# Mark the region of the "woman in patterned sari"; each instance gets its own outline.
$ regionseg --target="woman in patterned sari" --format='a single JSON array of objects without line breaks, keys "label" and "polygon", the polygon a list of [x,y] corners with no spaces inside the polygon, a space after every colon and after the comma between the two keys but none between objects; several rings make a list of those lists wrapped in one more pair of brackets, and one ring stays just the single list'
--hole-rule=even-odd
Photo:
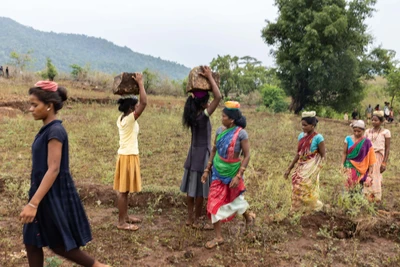
[{"label": "woman in patterned sari", "polygon": [[369,187],[371,184],[371,176],[369,175],[373,169],[372,167],[376,161],[374,150],[371,142],[368,138],[364,137],[365,125],[364,121],[359,120],[352,123],[351,125],[353,129],[353,135],[345,137],[344,146],[342,160],[342,165],[344,169],[344,172],[347,176],[346,186],[349,191],[358,191],[357,185],[361,185],[363,187]]},{"label": "woman in patterned sari", "polygon": [[323,204],[319,199],[319,175],[322,161],[325,157],[325,145],[323,136],[314,131],[318,122],[315,111],[303,112],[301,121],[303,131],[298,138],[299,141],[296,155],[283,176],[287,179],[292,169],[297,162],[298,164],[292,176],[292,204],[291,211],[298,211],[302,209],[309,210],[313,210],[317,211],[322,209]]},{"label": "woman in patterned sari", "polygon": [[[246,220],[246,226],[253,225],[255,215],[246,211],[249,205],[243,195],[245,188],[243,180],[243,174],[250,160],[250,149],[247,132],[243,129],[246,127],[246,120],[239,110],[240,106],[239,102],[227,101],[222,113],[222,124],[224,125],[217,130],[215,142],[210,157],[210,159],[202,177],[202,182],[205,183],[212,166],[212,177],[207,208],[207,212],[214,226],[216,237],[204,245],[210,249],[216,247],[224,242],[221,231],[222,222],[226,222],[232,220],[237,213],[243,215]],[[243,160],[240,159],[241,152],[243,152]]]}]

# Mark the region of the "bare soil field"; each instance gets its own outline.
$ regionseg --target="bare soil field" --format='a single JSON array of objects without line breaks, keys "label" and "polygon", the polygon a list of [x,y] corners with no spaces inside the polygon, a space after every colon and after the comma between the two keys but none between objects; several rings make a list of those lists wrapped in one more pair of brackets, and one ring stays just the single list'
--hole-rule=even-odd
[{"label": "bare soil field", "polygon": [[[72,89],[69,101],[59,115],[69,134],[71,170],[92,227],[93,240],[84,249],[100,260],[114,266],[400,266],[400,190],[398,179],[400,174],[399,151],[399,129],[396,124],[385,126],[392,131],[392,149],[388,170],[384,175],[384,198],[382,204],[376,206],[349,200],[344,204],[340,200],[343,193],[343,178],[338,171],[343,138],[352,132],[345,122],[326,119],[319,120],[318,131],[325,136],[328,160],[321,174],[321,199],[326,205],[322,212],[305,215],[297,214],[289,215],[291,182],[283,179],[283,173],[293,156],[296,149],[297,136],[300,131],[299,117],[289,114],[272,114],[265,112],[258,112],[252,107],[243,107],[243,113],[247,116],[251,148],[251,160],[246,175],[246,197],[257,216],[255,228],[246,231],[243,219],[238,217],[223,226],[224,244],[210,251],[204,247],[205,242],[213,238],[213,231],[198,230],[185,226],[186,216],[185,195],[178,191],[183,171],[183,165],[190,142],[190,133],[181,127],[181,116],[185,98],[150,96],[148,106],[139,121],[141,131],[139,140],[142,174],[144,187],[143,192],[131,195],[129,200],[130,212],[142,219],[139,230],[135,232],[117,230],[116,193],[111,189],[118,139],[115,123],[118,114],[114,96],[101,92],[93,92],[90,96],[80,95],[79,89]],[[0,83],[0,96],[0,266],[28,266],[22,239],[22,226],[18,220],[18,216],[27,199],[30,169],[30,145],[42,123],[34,121],[27,111],[29,106],[26,95],[27,85],[11,85]],[[75,266],[69,262],[55,256],[51,251],[45,249],[46,266]],[[212,117],[213,132],[220,124],[220,108]]]}]

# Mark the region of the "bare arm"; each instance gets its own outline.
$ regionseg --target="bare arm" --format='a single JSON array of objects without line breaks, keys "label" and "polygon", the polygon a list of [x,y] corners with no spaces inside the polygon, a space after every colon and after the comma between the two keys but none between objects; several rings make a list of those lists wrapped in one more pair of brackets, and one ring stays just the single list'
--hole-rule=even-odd
[{"label": "bare arm", "polygon": [[341,166],[343,167],[347,157],[348,149],[348,144],[346,143],[344,143],[342,154]]},{"label": "bare arm", "polygon": [[381,166],[380,171],[382,174],[386,169],[386,165],[389,157],[390,151],[390,138],[385,138],[385,150],[384,154],[385,153],[383,161]]},{"label": "bare arm", "polygon": [[201,178],[201,182],[204,184],[207,180],[209,173],[211,170],[213,164],[213,160],[216,154],[217,149],[216,148],[216,138],[215,136],[214,142],[210,155],[208,163],[206,169],[205,169]]},{"label": "bare arm", "polygon": [[294,158],[286,171],[284,175],[285,178],[287,179],[290,173],[294,166],[298,161],[300,156],[299,155],[297,152]]},{"label": "bare arm", "polygon": [[218,87],[212,75],[211,69],[207,66],[204,66],[202,67],[203,73],[198,73],[201,75],[207,78],[211,85],[212,91],[214,98],[213,100],[208,107],[207,110],[208,115],[211,116],[218,106],[220,101],[222,98],[222,96]]},{"label": "bare arm", "polygon": [[229,185],[229,187],[234,188],[238,186],[240,180],[243,176],[243,174],[249,162],[250,158],[250,147],[249,140],[247,139],[241,141],[241,148],[243,152],[244,157],[241,163],[241,165],[237,173],[233,179],[231,181]]},{"label": "bare arm", "polygon": [[139,87],[139,92],[140,100],[138,105],[133,114],[134,114],[135,120],[138,119],[144,110],[147,104],[147,95],[144,88],[143,82],[143,78],[141,73],[136,73],[136,77],[134,76],[131,77],[138,83]]},{"label": "bare arm", "polygon": [[30,201],[28,205],[26,205],[20,215],[20,220],[24,223],[28,223],[32,222],[35,216],[36,216],[37,208],[40,203],[44,197],[48,192],[52,186],[58,175],[60,170],[60,166],[62,151],[62,144],[59,140],[55,139],[51,139],[48,144],[48,169],[44,176],[44,177],[39,187],[34,195]]},{"label": "bare arm", "polygon": [[318,146],[318,151],[322,158],[323,159],[325,159],[326,154],[325,143],[324,141],[323,141],[319,143]]}]

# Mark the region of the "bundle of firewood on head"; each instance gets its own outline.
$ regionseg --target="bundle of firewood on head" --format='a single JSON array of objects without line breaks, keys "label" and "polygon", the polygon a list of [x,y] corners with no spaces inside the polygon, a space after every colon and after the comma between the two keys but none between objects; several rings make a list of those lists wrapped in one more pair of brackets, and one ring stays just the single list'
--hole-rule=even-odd
[{"label": "bundle of firewood on head", "polygon": [[[192,69],[189,74],[186,89],[187,93],[192,93],[198,91],[211,91],[212,89],[209,80],[200,74],[198,74],[203,72],[203,66],[199,66]],[[218,87],[219,87],[220,81],[220,77],[219,73],[213,72],[212,75]]]},{"label": "bundle of firewood on head", "polygon": [[138,95],[139,93],[139,86],[138,84],[133,77],[136,77],[136,73],[130,73],[124,72],[119,75],[115,77],[114,76],[114,81],[112,90],[114,94],[119,95]]}]

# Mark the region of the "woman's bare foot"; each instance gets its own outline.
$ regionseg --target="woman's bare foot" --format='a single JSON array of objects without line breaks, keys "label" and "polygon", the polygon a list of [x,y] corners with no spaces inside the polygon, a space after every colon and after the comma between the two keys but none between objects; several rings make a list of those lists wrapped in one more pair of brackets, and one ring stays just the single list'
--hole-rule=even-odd
[{"label": "woman's bare foot", "polygon": [[192,218],[188,218],[186,221],[186,226],[190,226],[194,224],[194,219]]},{"label": "woman's bare foot", "polygon": [[128,215],[125,221],[128,223],[141,223],[142,221],[141,219],[132,215],[129,216]]},{"label": "woman's bare foot", "polygon": [[94,264],[93,263],[92,267],[112,267],[110,265],[106,265],[101,263],[96,260]]},{"label": "woman's bare foot", "polygon": [[248,212],[247,214],[247,211],[245,216],[246,222],[246,228],[250,228],[250,227],[254,226],[256,217],[256,214],[252,212]]}]

